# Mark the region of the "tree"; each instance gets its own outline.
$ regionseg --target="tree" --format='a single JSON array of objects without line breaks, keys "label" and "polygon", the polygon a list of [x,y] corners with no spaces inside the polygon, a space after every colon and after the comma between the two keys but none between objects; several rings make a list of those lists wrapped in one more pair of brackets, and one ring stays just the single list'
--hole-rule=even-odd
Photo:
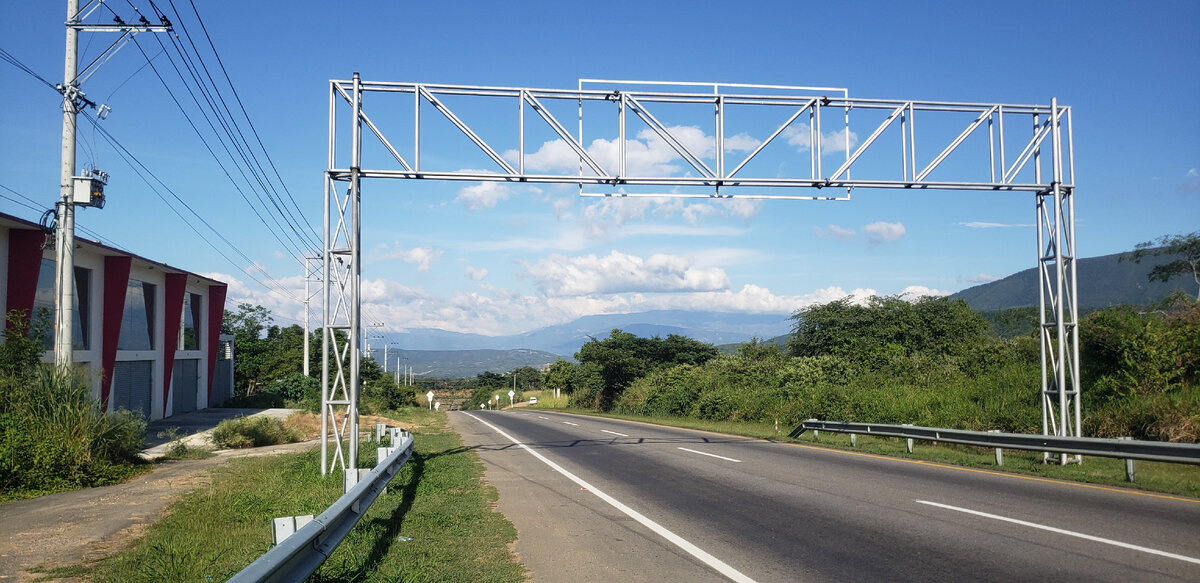
[{"label": "tree", "polygon": [[719,352],[714,346],[678,335],[671,334],[665,340],[659,337],[643,338],[614,328],[605,340],[594,339],[583,345],[575,357],[581,366],[582,375],[575,379],[579,385],[591,386],[589,374],[597,370],[603,382],[603,387],[596,399],[596,406],[602,410],[609,410],[617,398],[633,381],[658,368],[683,364],[700,365],[717,356]]},{"label": "tree", "polygon": [[908,301],[899,296],[872,296],[861,306],[846,298],[801,309],[791,317],[797,322],[787,343],[790,354],[796,356],[840,355],[858,359],[894,355],[908,355],[916,353],[945,354],[959,354],[985,340],[989,325],[983,317],[973,311],[963,300],[944,297],[921,297],[914,301]]},{"label": "tree", "polygon": [[1200,230],[1186,235],[1170,235],[1138,244],[1133,252],[1123,255],[1120,260],[1131,260],[1138,263],[1147,256],[1163,256],[1174,257],[1174,260],[1154,266],[1148,275],[1148,280],[1165,282],[1179,275],[1191,274],[1197,285],[1196,299],[1200,302]]}]

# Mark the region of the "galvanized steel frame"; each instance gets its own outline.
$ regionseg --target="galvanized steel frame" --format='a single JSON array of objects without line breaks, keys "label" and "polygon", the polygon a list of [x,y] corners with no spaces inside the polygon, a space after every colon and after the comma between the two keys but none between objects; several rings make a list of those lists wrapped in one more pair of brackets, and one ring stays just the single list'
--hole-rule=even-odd
[{"label": "galvanized steel frame", "polygon": [[[1043,373],[1042,396],[1045,435],[1080,435],[1080,401],[1073,203],[1074,171],[1070,108],[1056,103],[1037,105],[851,98],[844,89],[750,85],[582,80],[576,90],[362,81],[357,73],[349,80],[330,80],[329,165],[325,173],[325,271],[322,463],[354,467],[356,439],[350,439],[349,453],[342,455],[341,439],[357,435],[358,349],[362,329],[359,317],[360,254],[359,203],[362,178],[578,184],[581,196],[646,196],[826,200],[847,200],[854,188],[950,190],[1035,193],[1037,213]],[[494,169],[435,170],[422,167],[422,150],[429,147],[421,133],[422,104],[434,108],[494,164]],[[446,96],[509,100],[512,104],[518,144],[514,159],[505,157],[447,105]],[[727,163],[724,145],[727,106],[788,108],[792,115],[738,163]],[[746,166],[797,121],[807,115],[809,172],[807,177],[744,176]],[[688,165],[690,176],[629,174],[626,124],[634,118],[652,130]],[[659,103],[712,105],[715,146],[714,165],[692,150],[650,111]],[[525,130],[531,119],[543,124],[579,157],[577,174],[532,173],[526,170]],[[412,101],[412,146],[407,158],[363,109],[365,93],[398,95]],[[616,114],[619,151],[615,167],[606,167],[589,152],[583,138],[584,103],[612,104]],[[949,143],[935,143],[936,157],[918,158],[919,116],[964,115],[971,119]],[[821,127],[822,112],[831,108],[845,114],[845,137],[845,159],[831,171],[821,166],[827,138]],[[987,158],[967,162],[965,180],[937,179],[936,171],[973,136],[983,135],[986,126]],[[883,171],[861,164],[863,153],[890,147],[880,138],[895,127],[900,135],[894,167]],[[337,107],[350,106],[351,146],[349,165],[338,166],[336,153]],[[849,136],[852,115],[859,110],[886,114],[853,149]],[[362,138],[364,125],[391,158],[379,167],[362,168]],[[544,103],[565,100],[579,103],[578,133],[573,136]],[[712,192],[654,193],[624,192],[623,187],[701,187]],[[628,89],[632,86],[704,86],[712,91],[696,92]],[[842,188],[845,194],[800,195],[799,190]],[[1009,122],[1014,118],[1028,119],[1029,134]],[[1049,172],[1044,171],[1043,150],[1050,139]],[[337,441],[332,463],[325,456],[331,438]],[[610,89],[584,89],[584,84],[610,84]],[[585,192],[584,186],[609,188],[610,192]],[[334,331],[343,329],[347,337],[340,346]],[[768,192],[744,192],[753,187]]]}]

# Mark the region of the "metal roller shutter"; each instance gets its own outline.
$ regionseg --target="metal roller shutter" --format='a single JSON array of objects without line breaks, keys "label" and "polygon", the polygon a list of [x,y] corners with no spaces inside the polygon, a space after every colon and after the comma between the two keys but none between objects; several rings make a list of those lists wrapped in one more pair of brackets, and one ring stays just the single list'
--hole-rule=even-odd
[{"label": "metal roller shutter", "polygon": [[118,409],[122,408],[132,411],[138,411],[148,419],[151,411],[152,393],[153,361],[119,361],[114,364],[113,395],[114,406]]},{"label": "metal roller shutter", "polygon": [[196,410],[198,379],[198,359],[183,359],[174,361],[172,383],[173,400],[172,415]]}]

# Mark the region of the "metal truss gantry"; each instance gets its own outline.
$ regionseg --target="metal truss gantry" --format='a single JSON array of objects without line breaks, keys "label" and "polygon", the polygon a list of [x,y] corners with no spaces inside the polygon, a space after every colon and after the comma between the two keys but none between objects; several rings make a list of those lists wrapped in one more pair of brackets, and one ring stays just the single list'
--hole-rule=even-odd
[{"label": "metal truss gantry", "polygon": [[[336,467],[356,467],[358,426],[361,255],[360,228],[361,182],[364,178],[576,184],[582,195],[847,200],[853,189],[943,190],[1033,193],[1036,201],[1041,330],[1043,434],[1080,437],[1080,401],[1073,195],[1073,147],[1069,106],[1035,105],[851,98],[845,89],[782,86],[583,80],[575,90],[362,81],[356,72],[351,80],[330,80],[329,163],[324,176],[325,208],[322,473]],[[661,141],[684,166],[682,172],[635,172],[637,151],[628,147],[638,135]],[[744,116],[770,110],[774,120],[734,159],[728,127],[734,110]],[[546,140],[528,146],[526,139],[538,132],[569,152],[573,170],[555,172],[529,162]],[[798,175],[781,176],[754,164],[769,154],[779,156],[788,143],[805,147],[784,152],[805,169]],[[466,149],[492,166],[484,169],[440,168],[424,161],[454,160]],[[688,123],[666,123],[653,112],[674,107],[700,113]],[[500,125],[494,110],[469,124],[472,104],[486,102],[513,116]],[[604,156],[584,140],[585,116],[589,127],[616,149]],[[411,132],[412,142],[402,148],[381,129],[396,124]],[[701,148],[680,130],[683,126],[712,128]],[[374,157],[364,166],[363,128],[373,136]],[[564,103],[577,113],[575,134],[563,122]],[[457,143],[430,130],[436,121],[456,135]],[[835,164],[822,164],[827,151],[842,154]],[[497,124],[509,130],[505,139],[494,141]],[[929,145],[932,155],[918,156],[917,145]],[[364,95],[371,93],[372,113],[365,111]],[[348,159],[337,143],[350,139]],[[671,192],[643,192],[647,188],[665,188]],[[1062,463],[1067,456],[1047,453]],[[821,196],[800,192],[820,189]],[[676,91],[689,86],[701,91]]]}]

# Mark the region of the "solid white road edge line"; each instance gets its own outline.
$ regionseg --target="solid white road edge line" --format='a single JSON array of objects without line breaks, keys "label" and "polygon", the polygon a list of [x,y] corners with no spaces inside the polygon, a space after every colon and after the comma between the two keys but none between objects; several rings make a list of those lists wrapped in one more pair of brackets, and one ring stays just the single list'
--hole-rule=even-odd
[{"label": "solid white road edge line", "polygon": [[921,500],[914,500],[918,503],[993,519],[1083,539],[1179,560],[1196,564],[1200,564],[1200,559],[1118,541],[1034,523],[1012,518],[996,515],[974,510]]},{"label": "solid white road edge line", "polygon": [[625,437],[629,437],[629,435],[613,431],[607,430],[600,430],[603,432],[619,436]]},{"label": "solid white road edge line", "polygon": [[728,461],[733,462],[741,463],[742,460],[735,459],[718,455],[695,450],[682,447],[678,447],[678,449],[689,452],[697,454],[716,458]]},{"label": "solid white road edge line", "polygon": [[754,580],[703,550],[593,486],[527,446],[494,425],[467,412],[467,415],[492,429],[505,438],[532,455],[559,473],[649,529],[733,581],[741,583],[756,583]]}]

